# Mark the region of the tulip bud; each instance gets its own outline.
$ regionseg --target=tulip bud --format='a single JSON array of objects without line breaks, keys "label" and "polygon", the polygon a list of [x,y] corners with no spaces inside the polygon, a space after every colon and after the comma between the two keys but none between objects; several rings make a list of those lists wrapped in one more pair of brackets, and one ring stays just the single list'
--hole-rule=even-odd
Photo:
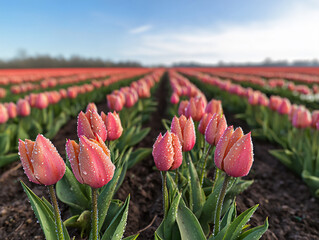
[{"label": "tulip bud", "polygon": [[28,101],[23,99],[19,99],[17,103],[17,110],[18,116],[23,116],[21,117],[29,116],[31,112],[31,108],[29,103]]},{"label": "tulip bud", "polygon": [[34,142],[30,140],[26,139],[25,141],[19,140],[19,152],[22,165],[24,170],[30,181],[39,184],[50,185],[54,184],[60,180],[63,176],[65,172],[65,164],[62,158],[54,146],[49,139],[45,138],[43,135],[39,134]]},{"label": "tulip bud", "polygon": [[161,171],[165,171],[177,169],[181,164],[182,162],[182,147],[178,138],[174,133],[170,133],[168,130],[163,137],[160,133],[156,141],[153,146],[153,150],[152,153],[156,167]]},{"label": "tulip bud", "polygon": [[217,144],[214,156],[214,160],[217,167],[218,168],[226,172],[230,176],[235,177],[239,177],[246,176],[249,172],[253,162],[253,150],[251,138],[251,133],[244,135],[240,127],[234,131],[232,126],[227,128]]},{"label": "tulip bud", "polygon": [[269,108],[274,111],[278,111],[277,110],[280,105],[282,101],[281,97],[275,96],[271,96],[269,102]]},{"label": "tulip bud", "polygon": [[66,150],[71,166],[73,172],[76,178],[80,183],[89,185],[93,188],[99,188],[103,186],[109,182],[113,178],[115,167],[110,158],[110,152],[105,144],[99,135],[95,135],[97,140],[93,139],[88,139],[85,135],[80,136],[79,144],[72,140],[68,140],[66,144]]},{"label": "tulip bud", "polygon": [[211,113],[212,115],[216,113],[221,114],[223,113],[222,105],[220,100],[218,100],[212,99],[207,105],[205,109],[206,114],[207,113]]},{"label": "tulip bud", "polygon": [[185,114],[186,117],[193,117],[191,118],[195,121],[200,121],[200,120],[204,114],[205,110],[205,104],[202,98],[191,98],[186,109]]},{"label": "tulip bud", "polygon": [[10,102],[7,107],[7,111],[8,111],[9,118],[15,118],[17,115],[17,109],[16,105],[12,102]]},{"label": "tulip bud", "polygon": [[124,105],[124,104],[120,96],[118,95],[111,94],[107,95],[107,101],[108,107],[110,110],[114,110],[118,112],[121,111]]},{"label": "tulip bud", "polygon": [[97,105],[96,107],[95,103],[90,103],[87,105],[86,112],[91,111],[92,113],[94,109],[97,113],[98,112]]},{"label": "tulip bud", "polygon": [[41,109],[47,108],[49,104],[49,100],[46,94],[44,93],[39,93],[37,96],[35,104],[35,107]]},{"label": "tulip bud", "polygon": [[300,108],[296,111],[295,112],[292,119],[292,125],[297,128],[306,128],[310,126],[311,126],[312,118],[311,120],[311,115],[308,109],[307,109],[303,107],[298,107]]},{"label": "tulip bud", "polygon": [[206,128],[209,122],[213,116],[213,114],[209,113],[205,113],[202,118],[199,124],[198,129],[200,133],[204,135],[206,130]]},{"label": "tulip bud", "polygon": [[122,135],[123,129],[121,123],[121,121],[118,114],[114,111],[113,113],[109,112],[108,111],[108,115],[107,115],[103,112],[102,111],[101,116],[105,124],[107,132],[107,140],[109,141],[113,141],[117,139]]},{"label": "tulip bud", "polygon": [[213,116],[207,125],[205,132],[205,140],[211,145],[217,145],[218,142],[220,138],[224,132],[227,127],[227,124],[226,119],[224,115],[214,114]]},{"label": "tulip bud", "polygon": [[177,104],[179,101],[179,97],[175,91],[171,96],[170,101],[172,104]]},{"label": "tulip bud", "polygon": [[101,137],[103,141],[106,141],[107,137],[107,133],[106,128],[104,122],[101,117],[95,110],[91,111],[89,109],[89,111],[85,113],[85,114],[81,111],[78,116],[78,121],[77,126],[78,136],[84,135],[88,138],[92,138],[93,139],[95,138],[95,134],[97,134]]},{"label": "tulip bud", "polygon": [[9,117],[9,115],[7,109],[4,105],[0,103],[0,124],[6,123],[8,121]]},{"label": "tulip bud", "polygon": [[286,115],[290,113],[291,109],[291,105],[290,101],[286,98],[282,99],[281,103],[278,108],[278,112],[283,115]]},{"label": "tulip bud", "polygon": [[181,101],[179,105],[178,112],[179,116],[184,115],[185,115],[186,109],[188,105],[189,101],[188,100],[184,100],[182,101]]},{"label": "tulip bud", "polygon": [[171,124],[171,132],[177,135],[182,146],[182,151],[185,152],[190,151],[194,146],[196,141],[196,137],[194,123],[191,117],[187,119],[183,114],[179,119],[175,115],[174,117]]}]

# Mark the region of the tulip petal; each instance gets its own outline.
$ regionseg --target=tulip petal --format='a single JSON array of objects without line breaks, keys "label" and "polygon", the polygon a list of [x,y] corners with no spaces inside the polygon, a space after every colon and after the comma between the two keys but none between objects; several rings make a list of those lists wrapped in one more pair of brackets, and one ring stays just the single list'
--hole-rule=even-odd
[{"label": "tulip petal", "polygon": [[112,178],[114,174],[115,167],[111,161],[109,156],[107,156],[101,146],[93,141],[91,141],[84,136],[80,136],[80,151],[79,155],[80,169],[81,176],[86,184],[94,188],[99,188],[103,186],[109,182]]},{"label": "tulip petal", "polygon": [[79,182],[83,184],[84,182],[81,176],[80,171],[79,161],[78,157],[80,149],[79,145],[74,141],[72,140],[68,140],[66,144],[66,151],[69,161],[71,165],[72,170],[76,178]]},{"label": "tulip petal", "polygon": [[239,177],[246,176],[249,172],[253,162],[253,150],[251,138],[251,133],[248,133],[237,141],[230,150],[224,160],[224,169],[226,173],[230,176],[235,177]]},{"label": "tulip petal", "polygon": [[231,137],[229,140],[224,156],[226,156],[230,150],[233,145],[241,138],[244,136],[243,132],[241,128],[242,127],[237,127],[239,128],[236,128]]},{"label": "tulip petal", "polygon": [[31,162],[32,162],[34,170],[34,175],[42,184],[46,185],[50,185],[54,184],[62,178],[65,172],[65,164],[62,158],[59,154],[57,150],[50,140],[45,138],[43,135],[39,134],[36,139],[32,154]]},{"label": "tulip petal", "polygon": [[214,156],[214,160],[216,165],[219,169],[223,170],[223,161],[227,147],[228,144],[230,139],[233,134],[234,130],[233,131],[233,126],[231,126],[227,128],[221,137],[218,143],[217,144]]},{"label": "tulip petal", "polygon": [[106,129],[105,124],[101,117],[97,112],[93,110],[93,112],[89,111],[90,113],[90,120],[91,126],[93,133],[95,133],[99,135],[103,140],[104,141],[106,141],[107,137],[107,133]]},{"label": "tulip petal", "polygon": [[91,124],[90,124],[89,120],[83,112],[81,111],[78,116],[77,127],[78,137],[79,137],[83,135],[87,137],[88,138],[95,138],[94,134],[91,128]]},{"label": "tulip petal", "polygon": [[[227,124],[226,119],[224,114],[221,118],[219,117],[218,125],[216,131],[215,140],[215,144],[216,146],[220,138],[226,129],[227,128]],[[219,113],[218,116],[220,116]]]},{"label": "tulip petal", "polygon": [[171,167],[173,163],[174,159],[174,150],[172,144],[172,137],[170,132],[166,132],[166,133],[161,140],[157,143],[155,148],[153,148],[153,155],[156,166],[160,171],[168,171]]},{"label": "tulip petal", "polygon": [[183,146],[183,141],[184,143],[183,139],[182,128],[181,128],[179,119],[175,116],[174,116],[172,121],[171,124],[171,132],[177,135],[182,146]]},{"label": "tulip petal", "polygon": [[182,163],[183,158],[182,151],[182,147],[180,143],[179,139],[173,132],[172,135],[172,144],[174,151],[174,161],[170,169],[170,170],[174,170],[178,168]]},{"label": "tulip petal", "polygon": [[19,144],[18,148],[21,161],[24,171],[30,181],[35,183],[40,184],[40,182],[36,179],[34,175],[34,171],[33,167],[31,163],[31,160],[28,153],[27,152],[26,143],[19,139]]},{"label": "tulip petal", "polygon": [[190,151],[194,147],[196,140],[196,135],[195,130],[194,123],[191,117],[187,120],[187,121],[183,130],[183,151]]}]

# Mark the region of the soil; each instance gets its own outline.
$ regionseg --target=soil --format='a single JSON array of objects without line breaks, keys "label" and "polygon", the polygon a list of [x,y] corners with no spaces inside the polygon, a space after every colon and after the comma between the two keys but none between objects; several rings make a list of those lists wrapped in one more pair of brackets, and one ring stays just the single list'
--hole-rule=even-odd
[{"label": "soil", "polygon": [[[255,160],[251,171],[247,179],[254,179],[253,186],[237,197],[237,208],[239,213],[258,203],[259,207],[251,219],[250,224],[254,226],[263,224],[267,216],[269,217],[269,229],[261,239],[310,239],[319,239],[319,202],[312,197],[307,187],[302,181],[268,153],[269,149],[278,148],[272,144],[254,139],[254,146]],[[154,169],[153,158],[146,159],[129,170],[121,187],[115,197],[123,200],[131,193],[129,213],[125,237],[140,232],[139,239],[154,239],[154,233],[163,218],[162,211],[161,180],[159,172]],[[0,169],[0,239],[23,239],[27,240],[36,239],[45,239],[41,229],[36,219],[25,194],[18,180],[23,180],[38,196],[45,196],[48,200],[48,193],[45,187],[30,183],[24,174],[20,164],[17,162]],[[140,143],[140,147],[151,147],[159,133],[164,131],[160,120],[165,117],[166,109],[168,104],[166,94],[168,90],[167,74],[159,86],[156,97],[159,102],[158,108],[147,125],[152,128],[151,133]],[[76,119],[73,119],[59,131],[56,137],[52,140],[61,155],[65,156],[65,138],[76,139]],[[232,115],[225,113],[229,125],[240,126],[248,133],[249,129],[243,121],[235,119]],[[64,204],[59,202],[63,219],[69,216],[67,208]],[[79,239],[79,233],[74,230],[70,230],[71,234]],[[101,110],[106,108],[105,102],[97,106]]]}]

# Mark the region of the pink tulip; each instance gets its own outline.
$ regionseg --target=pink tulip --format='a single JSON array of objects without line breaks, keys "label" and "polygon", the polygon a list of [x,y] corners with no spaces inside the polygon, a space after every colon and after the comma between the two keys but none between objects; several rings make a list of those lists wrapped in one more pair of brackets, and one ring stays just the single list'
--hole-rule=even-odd
[{"label": "pink tulip", "polygon": [[0,124],[6,123],[8,121],[9,117],[9,115],[7,109],[4,105],[0,103]]},{"label": "pink tulip", "polygon": [[107,132],[107,140],[109,141],[113,141],[117,139],[122,135],[123,129],[121,123],[121,121],[119,115],[114,111],[113,113],[109,112],[108,112],[107,116],[103,111],[101,114],[101,116],[105,124]]},{"label": "pink tulip", "polygon": [[291,105],[290,101],[286,98],[282,99],[281,103],[278,108],[278,112],[283,115],[286,115],[290,113],[291,109]]},{"label": "pink tulip", "polygon": [[34,142],[30,140],[26,139],[25,141],[19,140],[19,152],[22,165],[24,170],[30,181],[39,184],[47,185],[51,185],[57,183],[63,176],[65,172],[65,164],[62,158],[54,146],[49,139],[45,138],[43,135],[39,134]]},{"label": "pink tulip", "polygon": [[108,107],[110,110],[114,110],[118,112],[121,111],[124,105],[124,103],[119,95],[112,94],[108,94],[110,95],[107,95],[107,101]]},{"label": "pink tulip", "polygon": [[190,151],[194,146],[196,141],[196,137],[194,123],[191,117],[187,118],[183,115],[178,118],[175,115],[174,117],[171,124],[171,132],[177,135],[182,146],[182,151],[185,152]]},{"label": "pink tulip", "polygon": [[209,113],[205,113],[200,121],[198,128],[198,130],[201,134],[205,135],[206,128],[210,120],[212,119],[213,115],[214,114]]},{"label": "pink tulip", "polygon": [[97,113],[98,112],[97,105],[96,107],[95,103],[90,103],[87,105],[86,112],[91,111],[92,113],[94,109]]},{"label": "pink tulip", "polygon": [[46,94],[44,93],[39,93],[37,96],[35,106],[36,108],[43,109],[47,108],[49,104],[49,100]]},{"label": "pink tulip", "polygon": [[259,98],[260,92],[254,91],[250,93],[248,97],[248,101],[250,105],[256,105],[258,104],[258,100]]},{"label": "pink tulip", "polygon": [[182,147],[178,138],[174,133],[170,133],[168,130],[163,137],[160,133],[156,141],[153,146],[153,150],[152,153],[156,167],[161,171],[165,171],[177,169],[182,163]]},{"label": "pink tulip", "polygon": [[178,94],[175,92],[173,92],[172,96],[171,94],[170,102],[175,105],[176,104],[178,104],[179,100],[180,100]]},{"label": "pink tulip", "polygon": [[201,98],[191,98],[186,109],[185,114],[186,117],[193,117],[191,118],[195,121],[200,121],[205,112],[205,103],[203,99]]},{"label": "pink tulip", "polygon": [[310,112],[309,111],[309,110],[303,107],[299,107],[299,108],[294,114],[292,120],[292,125],[297,128],[306,128],[310,126],[311,126],[312,121]]},{"label": "pink tulip", "polygon": [[16,105],[12,102],[10,102],[7,107],[7,111],[8,111],[9,118],[15,118],[17,115],[17,109]]},{"label": "pink tulip", "polygon": [[227,128],[217,144],[214,156],[214,160],[217,167],[218,168],[226,172],[230,176],[235,177],[239,177],[246,176],[249,172],[253,162],[253,148],[251,138],[251,133],[244,135],[240,127],[234,131],[232,126]]},{"label": "pink tulip", "polygon": [[258,98],[258,104],[263,106],[267,106],[269,105],[269,101],[268,97],[264,94],[260,94]]},{"label": "pink tulip", "polygon": [[184,100],[180,102],[178,110],[178,114],[179,116],[184,115],[185,115],[186,109],[188,105],[189,101],[188,100]]},{"label": "pink tulip", "polygon": [[18,116],[23,116],[21,117],[29,116],[31,112],[31,108],[29,103],[28,101],[23,99],[19,99],[17,103],[17,110]]},{"label": "pink tulip", "polygon": [[274,111],[278,111],[277,110],[280,105],[282,100],[281,97],[277,96],[271,96],[269,102],[269,108]]},{"label": "pink tulip", "polygon": [[89,185],[93,188],[99,188],[103,186],[109,182],[113,178],[115,167],[110,158],[110,152],[105,144],[101,138],[96,134],[97,140],[93,139],[88,139],[85,135],[80,136],[79,144],[72,140],[68,140],[66,144],[66,150],[71,166],[73,172],[76,178],[80,183]]},{"label": "pink tulip", "polygon": [[207,113],[211,113],[212,115],[216,113],[221,114],[223,113],[222,104],[220,100],[217,100],[213,99],[209,102],[208,103],[205,109],[206,114]]},{"label": "pink tulip", "polygon": [[84,114],[81,110],[80,114],[79,112],[77,125],[78,137],[82,135],[87,136],[85,137],[90,138],[94,139],[95,138],[95,134],[97,134],[101,137],[103,141],[106,141],[107,137],[107,133],[105,125],[100,115],[94,110],[92,111],[90,110]]},{"label": "pink tulip", "polygon": [[227,124],[226,119],[224,115],[216,114],[215,113],[208,123],[205,132],[205,141],[211,145],[215,145],[216,146],[219,140],[226,129],[227,128]]},{"label": "pink tulip", "polygon": [[316,110],[312,112],[312,121],[311,126],[314,128],[316,128],[317,122],[319,122],[319,110]]}]

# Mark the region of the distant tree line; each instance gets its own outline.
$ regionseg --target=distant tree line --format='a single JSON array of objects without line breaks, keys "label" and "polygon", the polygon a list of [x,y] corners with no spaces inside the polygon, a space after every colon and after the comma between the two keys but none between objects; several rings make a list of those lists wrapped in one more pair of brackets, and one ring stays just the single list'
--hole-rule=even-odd
[{"label": "distant tree line", "polygon": [[19,56],[9,60],[0,60],[0,68],[4,69],[5,68],[64,68],[87,67],[139,67],[143,66],[139,63],[134,61],[125,61],[115,62],[108,60],[104,60],[100,58],[87,58],[79,56],[73,56],[69,58],[59,57],[53,57],[49,55],[39,55],[37,56]]},{"label": "distant tree line", "polygon": [[276,61],[269,58],[266,58],[264,61],[260,62],[256,62],[234,63],[230,62],[226,63],[220,60],[217,64],[204,64],[193,62],[182,62],[173,64],[173,67],[290,67],[288,66],[295,67],[319,67],[319,62],[317,59],[311,60],[297,60],[290,62],[286,60],[282,60]]}]

